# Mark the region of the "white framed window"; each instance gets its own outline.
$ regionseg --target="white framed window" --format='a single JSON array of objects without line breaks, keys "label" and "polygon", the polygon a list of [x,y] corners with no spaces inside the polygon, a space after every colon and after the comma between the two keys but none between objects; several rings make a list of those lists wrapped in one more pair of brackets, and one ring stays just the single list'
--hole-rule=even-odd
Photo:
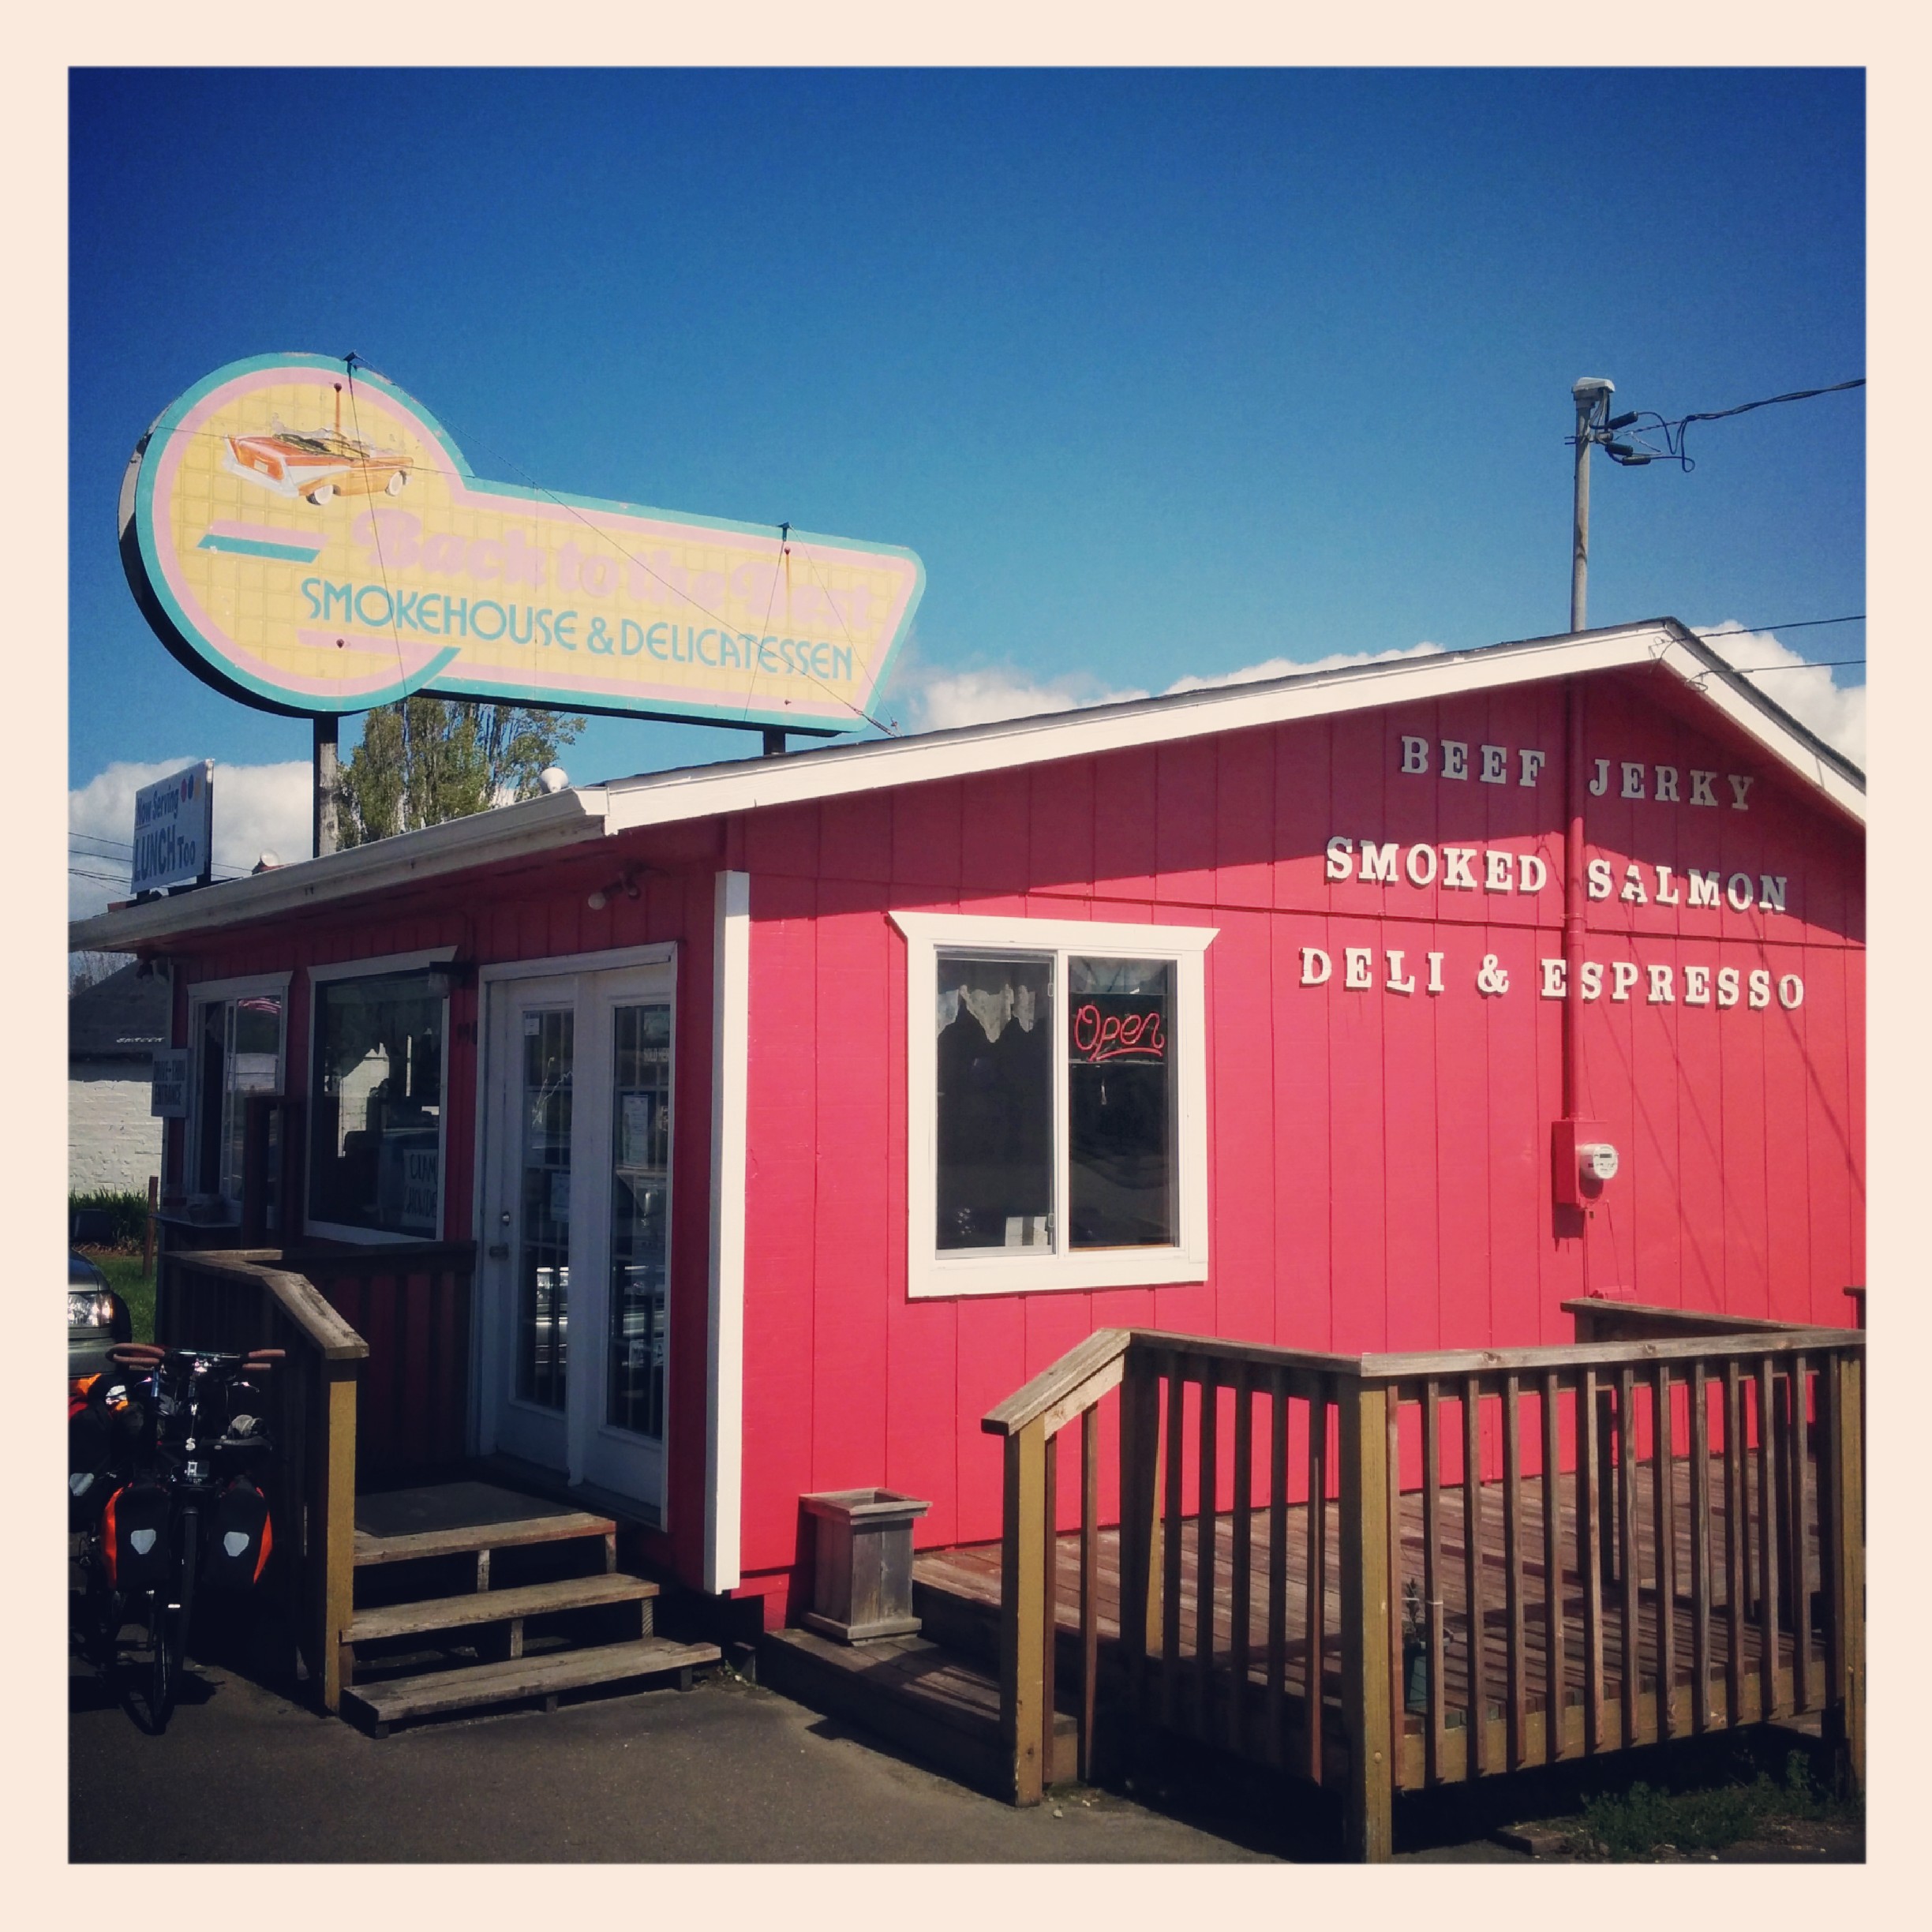
[{"label": "white framed window", "polygon": [[283,973],[197,983],[189,989],[193,1091],[185,1178],[189,1197],[206,1207],[219,1206],[223,1219],[238,1218],[241,1208],[246,1099],[250,1094],[283,1092],[287,990],[291,975]]},{"label": "white framed window", "polygon": [[311,1069],[308,1130],[307,1228],[313,1234],[350,1241],[435,1241],[441,1236],[447,1133],[446,1084],[451,947],[311,968]]},{"label": "white framed window", "polygon": [[908,942],[908,1294],[914,1297],[1165,1284],[1204,1280],[1208,1271],[1204,954],[1219,930],[895,912],[889,915]]}]

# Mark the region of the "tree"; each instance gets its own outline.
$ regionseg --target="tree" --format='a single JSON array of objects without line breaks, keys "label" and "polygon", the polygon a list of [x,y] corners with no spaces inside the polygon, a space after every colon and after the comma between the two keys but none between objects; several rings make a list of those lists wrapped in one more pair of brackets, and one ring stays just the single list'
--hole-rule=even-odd
[{"label": "tree", "polygon": [[537,795],[539,774],[583,730],[588,719],[522,707],[414,696],[366,713],[362,738],[340,775],[338,807],[338,840],[345,848]]}]

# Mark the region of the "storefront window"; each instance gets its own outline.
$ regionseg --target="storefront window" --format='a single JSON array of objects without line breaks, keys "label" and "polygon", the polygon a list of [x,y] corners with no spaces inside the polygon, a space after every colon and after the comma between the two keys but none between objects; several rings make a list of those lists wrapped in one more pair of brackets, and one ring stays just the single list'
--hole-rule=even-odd
[{"label": "storefront window", "polygon": [[1169,1245],[1175,1240],[1172,961],[1070,958],[1068,1031],[1070,1239],[1075,1249]]},{"label": "storefront window", "polygon": [[316,985],[309,1219],[313,1224],[419,1238],[435,1238],[440,1228],[444,1043],[446,995],[424,972],[324,981]]},{"label": "storefront window", "polygon": [[947,949],[938,954],[937,1245],[941,1250],[1050,1247],[1053,1186],[1053,1069],[1051,1056],[1054,963],[1052,957],[975,955]]},{"label": "storefront window", "polygon": [[264,990],[228,997],[197,997],[193,1010],[197,1103],[189,1173],[190,1193],[238,1210],[242,1194],[246,1098],[253,1094],[281,1091],[283,996],[280,990]]},{"label": "storefront window", "polygon": [[1204,957],[1214,931],[906,913],[892,916],[908,939],[912,1039],[908,1043],[908,1292],[915,1295],[1129,1285],[1204,1279],[1206,1268]]}]

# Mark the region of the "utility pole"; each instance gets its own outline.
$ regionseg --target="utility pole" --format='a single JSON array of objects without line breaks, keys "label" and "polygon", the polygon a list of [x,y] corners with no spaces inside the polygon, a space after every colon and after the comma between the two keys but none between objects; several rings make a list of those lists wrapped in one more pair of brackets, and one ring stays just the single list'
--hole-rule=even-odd
[{"label": "utility pole", "polygon": [[1574,384],[1572,393],[1576,409],[1575,459],[1570,630],[1573,634],[1586,628],[1586,589],[1589,542],[1589,456],[1593,443],[1599,440],[1615,386],[1608,378],[1583,378]]},{"label": "utility pole", "polygon": [[325,856],[338,849],[337,797],[339,781],[338,721],[335,716],[313,716],[313,841],[314,857]]}]

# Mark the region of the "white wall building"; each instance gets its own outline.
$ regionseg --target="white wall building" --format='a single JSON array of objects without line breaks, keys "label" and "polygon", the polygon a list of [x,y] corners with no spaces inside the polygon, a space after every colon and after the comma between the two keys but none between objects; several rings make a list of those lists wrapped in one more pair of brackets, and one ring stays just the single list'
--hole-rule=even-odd
[{"label": "white wall building", "polygon": [[145,1192],[149,1178],[161,1172],[163,1123],[149,1113],[152,1051],[166,1043],[171,997],[168,981],[157,974],[142,979],[133,963],[71,997],[69,1004],[69,1181],[70,1193],[88,1193],[97,1190]]}]

